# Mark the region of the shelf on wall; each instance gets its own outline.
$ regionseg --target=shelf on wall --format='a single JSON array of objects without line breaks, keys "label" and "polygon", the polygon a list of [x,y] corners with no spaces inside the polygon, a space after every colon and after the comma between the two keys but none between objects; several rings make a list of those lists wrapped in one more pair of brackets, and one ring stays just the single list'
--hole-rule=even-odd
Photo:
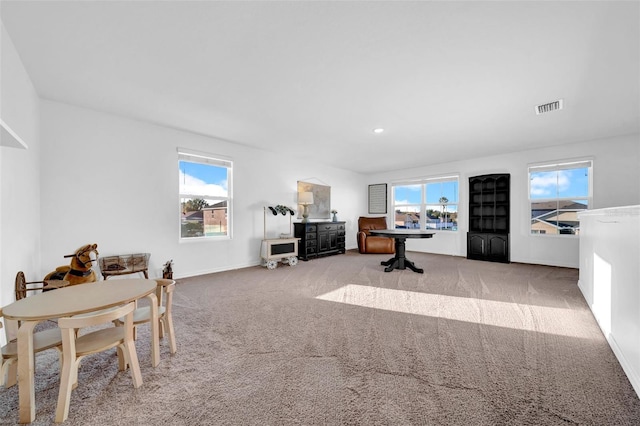
[{"label": "shelf on wall", "polygon": [[506,174],[494,174],[490,175],[469,177],[469,231],[467,235],[467,258],[471,259],[504,262],[509,263],[509,236],[510,176]]},{"label": "shelf on wall", "polygon": [[0,120],[0,126],[1,130],[0,135],[0,146],[12,147],[13,148],[28,149],[28,145],[1,119]]}]

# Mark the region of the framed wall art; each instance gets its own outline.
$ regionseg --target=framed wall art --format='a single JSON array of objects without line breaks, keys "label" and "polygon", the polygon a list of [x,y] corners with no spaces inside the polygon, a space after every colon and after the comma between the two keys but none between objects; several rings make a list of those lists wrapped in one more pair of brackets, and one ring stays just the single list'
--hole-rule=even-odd
[{"label": "framed wall art", "polygon": [[387,184],[373,184],[369,185],[368,200],[368,214],[387,214]]},{"label": "framed wall art", "polygon": [[[308,219],[326,219],[330,218],[331,202],[331,188],[330,186],[298,181],[297,183],[298,199],[300,198],[300,194],[310,192],[313,194],[313,204],[308,205],[308,210],[309,214]],[[298,205],[298,218],[302,218],[303,209],[301,205]]]}]

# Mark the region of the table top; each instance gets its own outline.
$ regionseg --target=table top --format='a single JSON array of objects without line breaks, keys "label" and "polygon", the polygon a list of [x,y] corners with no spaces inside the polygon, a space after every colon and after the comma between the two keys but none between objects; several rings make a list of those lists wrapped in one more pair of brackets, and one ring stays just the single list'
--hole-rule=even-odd
[{"label": "table top", "polygon": [[145,296],[155,291],[157,284],[155,280],[139,279],[115,279],[64,287],[56,290],[40,293],[17,301],[3,308],[3,315],[10,319],[25,321],[37,321],[65,317],[112,307],[133,301]]},{"label": "table top", "polygon": [[384,230],[370,230],[369,233],[376,236],[383,236],[395,238],[395,237],[414,238],[432,238],[435,233],[427,231],[416,229],[388,229]]}]

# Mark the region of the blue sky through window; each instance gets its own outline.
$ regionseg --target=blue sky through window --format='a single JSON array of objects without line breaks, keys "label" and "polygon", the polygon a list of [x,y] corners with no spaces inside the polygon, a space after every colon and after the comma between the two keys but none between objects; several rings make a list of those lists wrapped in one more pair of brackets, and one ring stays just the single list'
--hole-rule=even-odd
[{"label": "blue sky through window", "polygon": [[422,185],[418,184],[419,185],[411,185],[395,186],[394,189],[395,204],[421,204],[421,191]]},{"label": "blue sky through window", "polygon": [[427,183],[426,188],[427,204],[438,204],[441,197],[446,197],[449,203],[457,203],[458,187],[458,183],[451,181],[452,182],[447,182]]},{"label": "blue sky through window", "polygon": [[[458,181],[449,181],[447,182],[426,183],[426,204],[433,205],[440,205],[439,201],[441,197],[446,197],[449,203],[458,203]],[[404,185],[394,187],[395,205],[411,204],[421,204],[422,200],[422,184]],[[448,211],[456,211],[455,206],[450,206]]]},{"label": "blue sky through window", "polygon": [[179,164],[180,193],[207,196],[221,196],[226,197],[228,193],[227,168],[207,164],[184,161],[180,161]]},{"label": "blue sky through window", "polygon": [[534,172],[530,173],[530,193],[531,199],[589,197],[589,185],[588,168],[578,168],[576,169],[568,169],[555,171],[541,172]]}]

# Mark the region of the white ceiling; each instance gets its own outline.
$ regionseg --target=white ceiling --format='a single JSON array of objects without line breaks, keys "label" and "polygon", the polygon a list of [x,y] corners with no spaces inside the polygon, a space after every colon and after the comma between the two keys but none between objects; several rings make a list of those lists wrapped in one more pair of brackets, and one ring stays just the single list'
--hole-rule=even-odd
[{"label": "white ceiling", "polygon": [[[365,174],[639,132],[640,102],[640,3],[636,1],[442,2],[353,1],[349,2],[301,2],[139,1],[135,2],[27,1],[1,1],[0,16],[40,96],[279,152],[287,152]],[[563,98],[564,110],[537,116],[533,106]],[[379,136],[371,131],[378,126],[387,129]]]}]

